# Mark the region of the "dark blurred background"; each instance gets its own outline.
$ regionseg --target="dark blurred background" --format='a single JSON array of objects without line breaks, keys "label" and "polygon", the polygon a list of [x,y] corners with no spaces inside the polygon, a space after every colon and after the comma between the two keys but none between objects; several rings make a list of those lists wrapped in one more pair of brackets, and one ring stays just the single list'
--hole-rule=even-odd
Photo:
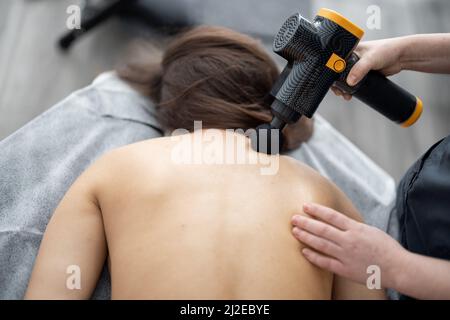
[{"label": "dark blurred background", "polygon": [[[393,37],[419,33],[450,32],[450,0],[346,0],[335,0],[159,0],[144,1],[147,11],[139,9],[136,15],[154,14],[148,21],[114,15],[81,37],[65,52],[58,47],[58,39],[67,32],[66,21],[69,15],[66,11],[69,5],[83,5],[83,0],[0,0],[0,139],[4,138],[75,90],[87,85],[100,73],[112,69],[122,60],[129,45],[138,38],[144,38],[162,48],[176,28],[156,28],[151,24],[177,19],[198,24],[203,23],[227,26],[260,38],[270,51],[272,38],[287,17],[297,11],[310,20],[321,6],[336,10],[366,30],[365,40]],[[450,133],[450,76],[404,72],[394,77],[395,81],[423,99],[425,110],[419,122],[411,128],[405,129],[391,123],[354,99],[348,103],[329,93],[318,111],[339,130],[398,181],[406,169],[430,146],[439,139]],[[375,5],[380,8],[381,28],[370,30],[366,24],[369,16],[368,7]],[[102,7],[107,1],[87,1],[96,8]],[[281,67],[283,60],[276,58]]]}]

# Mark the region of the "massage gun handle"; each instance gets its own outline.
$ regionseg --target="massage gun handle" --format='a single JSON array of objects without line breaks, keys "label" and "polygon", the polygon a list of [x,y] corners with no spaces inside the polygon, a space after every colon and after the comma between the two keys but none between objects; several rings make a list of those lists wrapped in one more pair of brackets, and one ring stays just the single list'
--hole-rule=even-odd
[{"label": "massage gun handle", "polygon": [[354,96],[372,108],[391,120],[407,127],[411,125],[420,117],[422,109],[422,101],[418,98],[388,79],[378,71],[370,71],[356,86],[349,86],[346,82],[347,75],[353,66],[360,58],[354,53],[347,59],[347,67],[341,74],[339,79],[335,82],[335,86],[345,92]]}]

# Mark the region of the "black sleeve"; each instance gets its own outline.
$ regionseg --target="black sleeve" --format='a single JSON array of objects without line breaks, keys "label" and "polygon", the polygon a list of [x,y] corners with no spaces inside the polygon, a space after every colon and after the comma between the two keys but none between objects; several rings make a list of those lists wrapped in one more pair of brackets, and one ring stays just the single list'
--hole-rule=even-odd
[{"label": "black sleeve", "polygon": [[424,255],[442,259],[450,260],[450,135],[429,149],[413,166],[407,173],[399,186],[397,202],[397,210],[399,214],[401,243],[409,251]]}]

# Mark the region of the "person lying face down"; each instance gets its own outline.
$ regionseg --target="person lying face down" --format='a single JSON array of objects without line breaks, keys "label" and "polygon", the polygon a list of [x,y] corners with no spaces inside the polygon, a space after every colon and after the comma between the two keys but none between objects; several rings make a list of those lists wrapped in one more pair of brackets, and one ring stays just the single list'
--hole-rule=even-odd
[{"label": "person lying face down", "polygon": [[[107,261],[111,277],[112,299],[300,299],[385,298],[382,290],[371,290],[313,266],[299,252],[304,246],[291,236],[291,215],[298,213],[305,202],[316,202],[333,208],[357,220],[361,218],[347,197],[332,183],[307,166],[287,156],[257,154],[244,134],[226,129],[250,129],[272,118],[266,97],[278,75],[277,67],[256,40],[228,29],[216,27],[198,27],[174,39],[165,52],[161,63],[147,66],[131,66],[120,73],[123,78],[139,88],[156,102],[158,119],[167,132],[181,127],[190,131],[177,137],[165,137],[143,141],[114,150],[101,157],[74,182],[55,211],[46,229],[25,296],[29,299],[87,299],[92,295],[103,266]],[[237,152],[246,159],[258,159],[252,162],[180,161],[176,149],[194,154],[201,148],[236,159]],[[295,147],[308,139],[312,132],[311,121],[305,120],[284,131],[288,147]],[[74,266],[80,271],[79,286],[67,286],[67,269]],[[261,175],[261,166],[271,161],[278,161],[277,171]],[[194,121],[202,121],[202,130],[194,131]],[[205,139],[210,133],[225,139]]]}]

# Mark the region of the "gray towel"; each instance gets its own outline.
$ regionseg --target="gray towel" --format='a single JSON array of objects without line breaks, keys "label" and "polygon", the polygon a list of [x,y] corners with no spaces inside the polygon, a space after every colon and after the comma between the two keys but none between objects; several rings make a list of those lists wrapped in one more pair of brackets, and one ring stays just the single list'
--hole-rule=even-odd
[{"label": "gray towel", "polygon": [[[23,127],[0,143],[0,299],[19,299],[23,297],[43,233],[54,210],[65,193],[77,177],[102,154],[117,147],[161,135],[151,103],[111,72],[101,75],[89,86],[74,93]],[[390,210],[395,196],[394,181],[324,120],[319,115],[316,119],[314,137],[299,149],[291,153],[292,156],[310,165],[335,182],[350,198],[363,214],[367,222],[386,231]],[[108,273],[104,270],[93,298],[107,300],[110,296],[110,284]]]}]

